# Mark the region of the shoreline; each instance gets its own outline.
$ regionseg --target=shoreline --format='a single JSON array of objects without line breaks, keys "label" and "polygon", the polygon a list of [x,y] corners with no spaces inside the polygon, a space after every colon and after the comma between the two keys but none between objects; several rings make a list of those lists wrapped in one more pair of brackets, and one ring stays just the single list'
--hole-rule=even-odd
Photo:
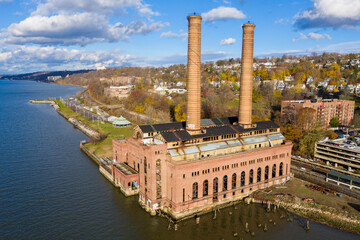
[{"label": "shoreline", "polygon": [[[340,214],[334,209],[328,206],[323,205],[319,206],[313,203],[301,204],[303,203],[291,203],[283,200],[277,199],[273,200],[267,199],[259,200],[253,197],[253,194],[246,198],[240,201],[258,203],[269,202],[274,205],[282,208],[287,211],[291,213],[302,217],[308,220],[314,221],[336,229],[360,235],[360,220],[351,218]],[[95,130],[91,129],[89,126],[74,118],[66,116],[61,110],[61,109],[55,101],[43,100],[33,100],[32,104],[33,103],[44,103],[51,104],[56,111],[69,122],[85,134],[97,142],[102,140],[100,133]],[[85,154],[100,166],[99,167],[100,169],[101,164],[86,153]],[[83,152],[86,152],[81,147],[83,143],[80,143],[80,147]],[[98,158],[94,153],[91,154]],[[54,106],[58,106],[57,110]],[[325,210],[321,208],[328,208]],[[225,208],[228,206],[224,206]]]},{"label": "shoreline", "polygon": [[50,100],[46,99],[44,100],[30,100],[29,102],[33,104],[49,104],[55,109],[57,113],[63,117],[75,127],[77,128],[93,140],[98,141],[102,140],[103,138],[102,134],[89,126],[86,124],[75,118],[67,116],[66,114],[62,112],[60,107],[58,103],[55,101],[59,101],[57,100]]},{"label": "shoreline", "polygon": [[[269,195],[264,195],[265,191],[261,190],[253,193],[246,201],[250,203],[251,202],[259,204],[267,203],[267,204],[276,206],[285,210],[290,213],[300,216],[304,218],[333,228],[352,233],[360,235],[360,217],[359,212],[355,213],[355,211],[349,212],[343,209],[335,208],[328,205],[319,203],[316,200],[307,202],[302,198],[298,196],[284,193],[273,193],[276,195],[271,195],[273,191],[279,190],[275,188],[270,188]],[[293,177],[289,182],[293,181],[299,185],[299,181],[300,182],[308,183],[306,181]],[[349,203],[350,200],[346,199],[345,201]]]},{"label": "shoreline", "polygon": [[323,224],[329,227],[348,232],[360,235],[360,220],[356,220],[326,211],[321,210],[316,208],[308,208],[303,206],[299,206],[295,204],[291,204],[283,202],[279,202],[280,207],[283,207],[287,211],[293,214],[299,215],[304,218],[318,223]]}]

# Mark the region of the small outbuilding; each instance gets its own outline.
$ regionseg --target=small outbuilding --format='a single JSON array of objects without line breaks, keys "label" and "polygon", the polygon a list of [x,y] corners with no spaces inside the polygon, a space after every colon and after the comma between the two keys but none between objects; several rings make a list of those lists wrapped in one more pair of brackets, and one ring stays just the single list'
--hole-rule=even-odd
[{"label": "small outbuilding", "polygon": [[112,122],[113,122],[118,119],[118,118],[114,116],[109,116],[111,117],[108,117],[107,121]]},{"label": "small outbuilding", "polygon": [[121,116],[120,117],[113,121],[113,126],[116,127],[126,127],[132,125],[131,122],[130,122],[125,118]]}]

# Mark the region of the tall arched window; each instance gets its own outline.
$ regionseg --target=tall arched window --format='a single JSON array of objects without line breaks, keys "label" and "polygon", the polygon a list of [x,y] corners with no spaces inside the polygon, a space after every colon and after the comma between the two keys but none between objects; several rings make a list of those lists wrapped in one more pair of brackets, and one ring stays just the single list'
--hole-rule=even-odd
[{"label": "tall arched window", "polygon": [[276,176],[276,164],[274,164],[272,168],[272,178],[275,178]]},{"label": "tall arched window", "polygon": [[245,171],[242,171],[241,176],[240,186],[244,186],[245,184]]},{"label": "tall arched window", "polygon": [[228,178],[226,174],[223,178],[223,191],[226,191],[227,189],[228,182]]},{"label": "tall arched window", "polygon": [[257,182],[260,182],[261,180],[261,168],[260,166],[257,170]]},{"label": "tall arched window", "polygon": [[236,188],[236,184],[237,178],[236,180],[237,177],[235,172],[232,176],[232,189],[235,189]]},{"label": "tall arched window", "polygon": [[213,193],[217,193],[218,191],[218,178],[214,178],[213,183]]},{"label": "tall arched window", "polygon": [[147,171],[147,160],[145,156],[144,158],[144,172],[146,175]]},{"label": "tall arched window", "polygon": [[203,196],[207,196],[208,194],[208,180],[205,180],[203,183]]},{"label": "tall arched window", "polygon": [[281,161],[279,168],[279,176],[282,176],[283,174],[283,164]]},{"label": "tall arched window", "polygon": [[253,172],[254,172],[252,168],[249,172],[249,185],[253,183]]},{"label": "tall arched window", "polygon": [[265,169],[265,180],[268,180],[269,176],[269,166],[266,166]]},{"label": "tall arched window", "polygon": [[157,199],[158,199],[162,198],[161,183],[161,160],[159,159],[157,160],[156,161],[156,191]]},{"label": "tall arched window", "polygon": [[191,198],[195,199],[198,198],[198,183],[196,182],[194,183],[193,184],[193,197]]}]

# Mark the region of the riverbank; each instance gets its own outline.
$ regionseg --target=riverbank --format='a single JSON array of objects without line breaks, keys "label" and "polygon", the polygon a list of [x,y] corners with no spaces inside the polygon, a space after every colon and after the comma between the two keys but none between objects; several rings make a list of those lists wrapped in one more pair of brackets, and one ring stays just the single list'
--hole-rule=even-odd
[{"label": "riverbank", "polygon": [[105,122],[93,121],[87,119],[79,113],[75,112],[63,104],[62,100],[56,99],[46,99],[42,100],[31,100],[30,103],[38,104],[43,103],[49,104],[63,117],[84,133],[90,137],[90,141],[87,145],[87,147],[92,153],[97,155],[100,158],[112,158],[112,140],[114,139],[128,137],[132,136],[133,126],[122,128],[115,127],[110,123]]},{"label": "riverbank", "polygon": [[345,231],[360,234],[360,200],[344,195],[340,197],[333,193],[325,193],[309,187],[311,184],[305,181],[296,178],[295,177],[281,187],[272,187],[268,189],[258,191],[251,195],[251,198],[256,202],[268,201],[290,212],[319,223]]},{"label": "riverbank", "polygon": [[[335,195],[328,195],[306,188],[305,184],[311,184],[297,179],[293,179],[287,183],[282,188],[272,187],[269,192],[264,190],[258,191],[251,196],[253,199],[260,199],[273,202],[290,212],[320,223],[339,229],[353,233],[360,234],[359,210],[352,206],[360,206],[360,201],[344,196],[340,198]],[[129,137],[132,133],[132,128],[126,130],[130,135],[124,136],[124,129],[115,128],[111,126],[103,124],[95,123],[86,119],[79,114],[66,107],[58,100],[55,101],[59,107],[58,112],[75,125],[74,119],[77,123],[88,124],[87,127],[94,126],[95,131],[100,134],[104,134],[105,138],[101,140],[94,141],[86,145],[90,152],[99,158],[106,157],[112,158],[112,138]],[[314,202],[303,202],[304,198],[311,198]],[[85,133],[84,129],[78,128]]]},{"label": "riverbank", "polygon": [[94,154],[96,154],[99,158],[103,158],[107,157],[112,158],[112,139],[127,137],[132,136],[132,132],[133,126],[122,128],[115,127],[110,123],[106,122],[92,121],[87,119],[79,113],[75,112],[63,104],[60,100],[55,100],[59,106],[58,113],[63,116],[73,124],[90,137],[92,141],[87,144],[87,148]]}]

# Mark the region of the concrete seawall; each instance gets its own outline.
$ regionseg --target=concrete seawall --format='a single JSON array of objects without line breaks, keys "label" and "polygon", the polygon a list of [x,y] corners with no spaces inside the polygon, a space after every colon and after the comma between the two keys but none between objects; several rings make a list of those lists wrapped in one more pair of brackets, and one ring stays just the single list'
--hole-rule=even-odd
[{"label": "concrete seawall", "polygon": [[50,106],[51,106],[56,110],[58,110],[60,108],[55,101],[51,100],[30,100],[29,102],[33,104],[50,104]]},{"label": "concrete seawall", "polygon": [[80,142],[80,149],[89,157],[97,164],[100,165],[101,162],[99,158],[94,154],[90,152],[86,146],[83,145],[87,142]]},{"label": "concrete seawall", "polygon": [[72,117],[66,119],[76,127],[78,128],[87,135],[97,141],[102,139],[101,134],[98,132],[92,129],[88,126],[80,121],[74,118],[70,118]]}]

